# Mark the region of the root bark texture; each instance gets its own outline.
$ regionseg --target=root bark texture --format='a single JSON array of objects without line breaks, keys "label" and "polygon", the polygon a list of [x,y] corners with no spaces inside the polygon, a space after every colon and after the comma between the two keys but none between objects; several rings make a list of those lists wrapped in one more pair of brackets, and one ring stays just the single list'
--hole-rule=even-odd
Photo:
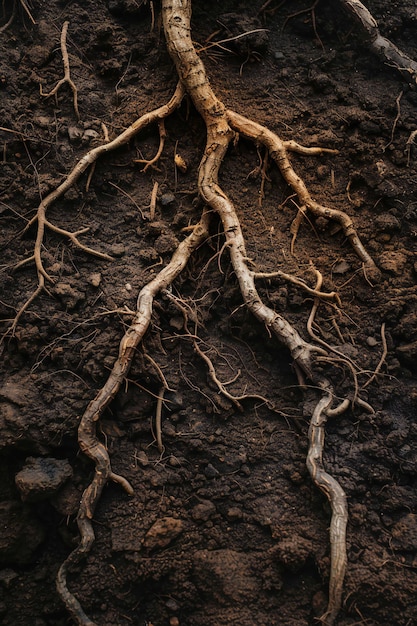
[{"label": "root bark texture", "polygon": [[408,82],[412,88],[417,89],[417,62],[411,58],[405,53],[398,48],[389,40],[381,35],[377,22],[367,8],[358,0],[341,0],[342,4],[358,24],[359,24],[371,50],[384,60],[391,66],[398,70]]},{"label": "root bark texture", "polygon": [[48,275],[44,267],[42,257],[42,250],[45,232],[47,228],[70,239],[77,247],[86,252],[105,260],[113,260],[110,255],[100,252],[82,244],[78,239],[78,235],[88,232],[88,227],[73,233],[55,226],[47,219],[46,214],[49,207],[60,198],[78,181],[81,176],[89,167],[94,165],[99,157],[112,151],[126,144],[139,132],[151,124],[162,120],[173,112],[180,104],[184,95],[184,90],[181,84],[178,84],[174,94],[168,103],[140,117],[128,128],[114,139],[92,149],[83,156],[61,184],[44,198],[39,205],[34,216],[28,223],[23,232],[27,231],[31,226],[37,224],[37,231],[33,254],[15,266],[15,270],[29,263],[35,263],[38,280],[38,285],[32,294],[21,306],[15,316],[8,332],[13,334],[22,315],[45,288],[45,281],[53,282],[52,277]]},{"label": "root bark texture", "polygon": [[[340,484],[324,469],[322,459],[325,436],[325,426],[329,412],[337,412],[337,408],[332,410],[333,393],[326,380],[321,383],[323,390],[323,395],[314,409],[309,428],[309,448],[307,456],[307,468],[314,482],[327,497],[331,505],[332,513],[330,526],[331,570],[329,584],[329,594],[327,611],[321,618],[321,622],[327,626],[332,625],[338,614],[341,606],[342,600],[343,583],[347,564],[346,537],[346,529],[348,518],[348,512],[346,496]],[[342,409],[346,409],[345,405]]]},{"label": "root bark texture", "polygon": [[[343,398],[336,407],[331,383],[319,371],[318,362],[327,360],[328,352],[324,347],[305,340],[291,323],[262,300],[256,288],[256,279],[267,275],[251,270],[237,210],[218,182],[219,170],[230,144],[239,133],[264,146],[277,165],[284,179],[297,195],[303,210],[338,222],[363,265],[367,276],[377,277],[378,269],[363,245],[349,216],[344,212],[323,206],[312,199],[302,179],[293,169],[287,153],[296,152],[309,156],[334,151],[321,148],[306,148],[293,141],[284,141],[265,127],[227,108],[210,87],[203,63],[197,54],[191,39],[191,2],[186,0],[162,0],[163,25],[169,53],[175,64],[180,81],[174,95],[167,104],[141,117],[118,137],[88,152],[77,164],[62,184],[42,201],[29,225],[37,223],[37,235],[33,255],[25,262],[34,261],[38,276],[38,286],[31,298],[22,306],[15,319],[14,326],[24,311],[43,288],[46,280],[51,280],[43,266],[41,255],[45,227],[71,238],[76,245],[88,252],[95,252],[80,245],[76,238],[81,232],[71,234],[52,225],[46,218],[47,208],[67,191],[99,156],[123,145],[142,129],[155,121],[159,124],[161,143],[157,156],[162,152],[164,135],[161,121],[177,108],[186,92],[206,125],[206,144],[199,168],[198,191],[206,205],[199,222],[179,245],[168,264],[139,293],[135,316],[120,343],[118,356],[106,382],[88,406],[80,420],[78,438],[81,450],[93,461],[95,468],[94,477],[82,496],[77,519],[80,536],[79,544],[62,565],[57,576],[57,589],[69,612],[78,625],[95,626],[68,587],[67,576],[88,554],[94,541],[92,520],[103,489],[109,480],[120,484],[129,495],[133,493],[132,487],[126,479],[113,472],[107,450],[97,435],[97,423],[127,377],[136,350],[150,325],[154,300],[158,293],[167,289],[184,269],[193,253],[207,239],[210,215],[217,214],[222,224],[225,242],[245,306],[290,353],[297,367],[319,391],[319,397],[311,418],[307,465],[313,481],[329,500],[332,511],[330,531],[331,556],[328,607],[321,621],[328,626],[332,625],[341,607],[343,584],[346,567],[346,527],[348,516],[345,493],[337,481],[325,471],[322,461],[326,419],[338,415],[349,406],[348,398]],[[310,289],[298,279],[285,274],[286,279],[309,291],[316,298],[339,300],[336,293],[325,294],[317,289]],[[157,161],[155,156],[145,167]],[[269,278],[282,273],[274,272]],[[233,400],[244,400],[243,396]]]},{"label": "root bark texture", "polygon": [[86,626],[94,626],[75,597],[69,590],[67,584],[67,574],[88,554],[95,539],[92,523],[92,519],[103,489],[109,480],[119,483],[130,496],[134,490],[126,479],[112,472],[110,460],[107,450],[97,436],[96,424],[109,404],[116,395],[127,376],[136,348],[146,332],[150,323],[153,307],[153,301],[157,293],[169,286],[185,267],[192,253],[208,237],[209,214],[205,212],[191,234],[180,243],[169,264],[149,283],[141,291],[138,298],[136,315],[120,343],[118,357],[105,384],[88,406],[81,419],[78,431],[78,439],[81,450],[92,459],[95,465],[95,472],[93,480],[84,492],[80,504],[77,520],[81,540],[78,546],[61,566],[57,579],[57,589],[69,612],[77,623]]}]

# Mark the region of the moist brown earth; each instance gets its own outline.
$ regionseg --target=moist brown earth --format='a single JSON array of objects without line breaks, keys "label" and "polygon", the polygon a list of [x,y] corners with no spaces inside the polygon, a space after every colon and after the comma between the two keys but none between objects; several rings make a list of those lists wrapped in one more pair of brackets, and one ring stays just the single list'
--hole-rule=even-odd
[{"label": "moist brown earth", "polygon": [[[339,626],[356,624],[410,626],[417,623],[417,390],[416,386],[417,328],[417,148],[406,144],[417,125],[417,95],[395,70],[370,53],[351,19],[333,2],[322,0],[312,8],[305,1],[261,3],[263,2],[194,2],[193,35],[217,95],[227,106],[263,124],[284,138],[340,150],[333,156],[292,156],[292,162],[317,201],[350,214],[366,247],[381,270],[381,281],[372,286],[340,229],[320,218],[303,220],[292,256],[290,227],[299,209],[276,169],[268,163],[261,193],[263,152],[242,138],[229,152],[221,170],[221,184],[238,209],[251,259],[260,271],[284,270],[315,284],[313,266],[324,275],[323,289],[339,291],[342,308],[321,304],[316,317],[316,334],[352,359],[359,368],[359,393],[376,411],[372,415],[359,406],[328,422],[324,460],[327,471],[340,482],[349,499],[348,566]],[[96,541],[87,560],[69,578],[69,585],[89,616],[100,626],[310,625],[325,611],[329,570],[329,504],[311,481],[305,466],[308,424],[317,391],[300,387],[288,354],[244,308],[217,220],[213,222],[210,241],[200,248],[171,290],[193,310],[198,327],[187,321],[231,395],[258,394],[268,400],[244,399],[241,411],[214,386],[205,363],[195,351],[180,310],[164,295],[156,299],[151,327],[137,353],[128,380],[99,425],[100,438],[107,444],[114,471],[128,478],[135,490],[131,498],[113,483],[106,488],[94,517]],[[202,207],[196,191],[196,175],[206,139],[203,123],[187,100],[166,123],[166,146],[157,167],[144,172],[135,159],[151,158],[160,144],[157,127],[149,128],[123,148],[99,160],[87,191],[86,176],[47,212],[52,223],[73,232],[88,226],[80,241],[115,258],[111,262],[92,257],[49,230],[41,248],[46,269],[54,279],[21,317],[14,334],[3,336],[0,388],[0,622],[5,625],[62,626],[71,622],[55,589],[56,571],[77,542],[76,515],[81,492],[88,485],[93,468],[77,447],[77,426],[81,413],[103,383],[117,356],[118,345],[141,287],[168,261],[188,226],[197,223]],[[13,267],[33,254],[35,227],[21,234],[43,196],[56,187],[86,151],[104,140],[103,123],[112,139],[138,117],[169,100],[177,79],[160,29],[160,5],[127,0],[52,2],[31,4],[34,25],[18,1],[15,21],[0,34],[1,242],[1,312],[4,330],[38,285],[33,264]],[[414,1],[369,0],[367,4],[383,34],[417,60],[417,13]],[[306,325],[314,301],[295,285],[280,281],[258,283],[262,296],[308,339]],[[77,122],[68,85],[62,87],[56,99],[43,97],[63,75],[60,35],[64,21],[69,21],[67,43],[73,80],[77,86],[81,120]],[[350,370],[337,360],[326,369],[341,397],[355,392]],[[155,443],[155,411],[162,381],[147,355],[157,363],[168,383],[162,415],[163,454]],[[210,44],[258,28],[268,30],[216,46]],[[378,375],[362,390],[382,358],[385,336],[388,351]],[[159,183],[155,216],[149,212],[153,183]],[[173,165],[175,152],[185,160],[185,174]],[[11,16],[13,2],[4,2],[2,24]]]}]

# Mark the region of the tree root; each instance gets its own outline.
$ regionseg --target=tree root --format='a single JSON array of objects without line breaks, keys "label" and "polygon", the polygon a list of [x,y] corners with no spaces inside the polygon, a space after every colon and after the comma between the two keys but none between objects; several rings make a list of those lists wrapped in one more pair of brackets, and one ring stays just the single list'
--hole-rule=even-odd
[{"label": "tree root", "polygon": [[412,131],[406,143],[405,153],[407,154],[407,167],[410,164],[411,152],[412,147],[417,137],[417,130],[413,130],[415,131]]},{"label": "tree root", "polygon": [[330,528],[331,562],[328,604],[327,610],[320,620],[325,626],[332,626],[341,608],[343,584],[347,563],[346,538],[346,529],[348,518],[346,495],[338,482],[323,469],[322,456],[324,447],[325,425],[330,411],[334,415],[344,411],[347,407],[343,401],[336,409],[332,409],[333,395],[331,387],[327,381],[323,381],[319,384],[323,390],[323,395],[314,409],[309,428],[309,448],[307,456],[307,468],[314,482],[327,497],[331,504],[332,514]]},{"label": "tree root", "polygon": [[70,66],[66,43],[67,33],[69,25],[68,20],[63,24],[60,41],[64,70],[64,77],[58,81],[54,88],[47,94],[43,92],[42,85],[40,85],[40,95],[44,97],[48,98],[54,95],[57,97],[58,92],[61,86],[67,83],[72,91],[73,95],[73,105],[75,114],[78,121],[80,120],[80,117],[78,105],[78,90],[70,75]]},{"label": "tree root", "polygon": [[306,148],[293,141],[284,142],[275,134],[259,124],[228,109],[226,114],[232,128],[250,138],[254,141],[265,145],[269,151],[272,158],[276,163],[288,185],[295,191],[302,206],[309,210],[316,216],[337,221],[342,227],[345,235],[348,239],[357,255],[363,261],[365,274],[370,280],[378,281],[380,273],[373,260],[365,249],[358,236],[350,217],[342,211],[322,206],[312,199],[303,181],[295,172],[288,158],[287,150],[292,151],[305,155],[327,153],[335,154],[337,151],[320,148]]},{"label": "tree root", "polygon": [[[127,377],[136,350],[150,324],[155,296],[168,288],[184,269],[195,250],[207,239],[210,216],[216,212],[222,224],[225,243],[220,253],[227,248],[245,306],[290,353],[296,366],[322,393],[312,414],[309,432],[308,468],[314,482],[330,501],[332,512],[330,531],[331,557],[328,608],[321,620],[327,626],[332,626],[341,607],[343,584],[346,567],[346,526],[348,518],[346,497],[339,483],[324,470],[322,462],[326,419],[339,414],[348,408],[350,401],[345,397],[334,407],[335,396],[330,381],[317,371],[319,362],[334,363],[335,359],[328,356],[328,346],[304,340],[291,323],[262,301],[255,284],[256,279],[281,277],[296,284],[314,297],[338,302],[338,294],[321,292],[321,284],[312,289],[301,280],[283,272],[262,273],[251,270],[238,214],[232,202],[218,184],[218,173],[229,146],[239,132],[264,147],[278,167],[284,179],[297,195],[302,211],[337,221],[363,265],[366,276],[377,279],[379,271],[360,240],[349,216],[341,211],[322,206],[312,199],[303,181],[295,172],[288,157],[289,152],[311,155],[338,152],[321,148],[306,148],[293,141],[284,141],[265,127],[225,107],[210,87],[203,64],[196,52],[190,36],[191,0],[162,0],[163,25],[169,53],[175,64],[180,81],[174,95],[168,103],[141,117],[117,138],[91,150],[78,162],[62,184],[42,201],[28,226],[37,223],[37,235],[33,255],[18,266],[34,261],[38,277],[38,287],[17,314],[12,325],[13,330],[21,315],[45,287],[45,280],[52,280],[44,268],[41,253],[45,227],[69,237],[77,247],[103,258],[111,258],[82,245],[77,238],[85,229],[72,233],[52,225],[46,218],[46,211],[52,203],[61,197],[100,156],[123,145],[141,130],[153,122],[159,124],[160,144],[156,157],[145,162],[145,169],[155,164],[163,149],[164,137],[163,120],[178,107],[185,93],[189,95],[206,126],[207,136],[198,176],[198,192],[206,204],[199,222],[178,246],[169,263],[140,290],[133,320],[121,340],[117,359],[105,383],[87,407],[80,420],[78,438],[80,449],[93,461],[95,468],[93,480],[83,492],[77,517],[80,543],[61,566],[57,578],[57,590],[75,622],[82,626],[95,626],[68,588],[67,577],[88,554],[94,541],[92,519],[104,487],[109,480],[120,484],[129,495],[134,491],[126,479],[112,472],[108,451],[97,435],[97,423]],[[247,397],[265,398],[258,396],[232,396],[218,378],[211,360],[199,347],[194,337],[198,354],[206,361],[212,379],[222,393],[238,406]],[[158,447],[163,450],[159,424]],[[158,405],[161,409],[163,391]]]},{"label": "tree root", "polygon": [[[94,626],[94,622],[90,620],[75,597],[69,590],[67,584],[67,574],[88,554],[94,541],[94,533],[91,520],[104,487],[109,480],[117,481],[130,495],[134,492],[128,481],[112,472],[109,455],[105,447],[97,437],[96,424],[109,404],[113,400],[128,374],[136,348],[142,339],[150,323],[153,307],[153,301],[157,293],[167,288],[184,269],[193,251],[204,242],[208,235],[209,214],[204,212],[200,221],[189,236],[180,243],[169,264],[161,270],[157,276],[141,290],[138,298],[136,314],[120,343],[118,357],[105,384],[88,406],[81,419],[78,431],[78,438],[80,449],[95,462],[95,472],[93,480],[83,493],[77,517],[77,522],[80,534],[80,543],[61,566],[57,579],[57,589],[69,612],[77,623],[83,626]],[[162,448],[162,440],[157,442]]]},{"label": "tree root", "polygon": [[149,160],[145,159],[134,159],[133,163],[145,164],[141,172],[146,172],[149,167],[155,166],[159,159],[163,151],[166,136],[166,132],[163,118],[158,123],[159,133],[160,137],[160,141],[159,146],[157,152],[153,158]]},{"label": "tree root", "polygon": [[386,61],[388,65],[393,67],[400,72],[414,90],[417,86],[417,62],[408,56],[398,48],[389,40],[381,35],[376,21],[367,8],[358,0],[340,0],[342,5],[361,27],[364,34],[369,44],[370,50]]},{"label": "tree root", "polygon": [[69,238],[80,249],[105,260],[114,260],[111,256],[88,247],[80,243],[77,236],[88,231],[88,227],[73,233],[55,226],[46,218],[47,209],[57,200],[63,196],[78,180],[85,171],[96,162],[101,155],[108,153],[126,144],[140,131],[153,123],[158,122],[171,114],[180,104],[184,95],[184,90],[181,84],[178,84],[174,94],[168,103],[140,117],[128,128],[113,140],[96,147],[85,154],[78,162],[62,183],[42,200],[38,207],[35,215],[28,223],[23,231],[24,234],[33,224],[37,223],[37,232],[33,255],[15,265],[15,270],[34,261],[38,279],[38,286],[27,300],[19,309],[8,330],[8,334],[13,334],[22,315],[45,288],[45,280],[52,283],[53,279],[49,276],[44,267],[42,259],[42,250],[45,228],[50,229]]},{"label": "tree root", "polygon": [[346,527],[348,518],[345,495],[338,482],[322,469],[322,454],[326,411],[339,413],[349,406],[345,399],[337,409],[332,409],[333,397],[330,383],[325,379],[319,379],[314,372],[314,356],[325,352],[320,348],[304,341],[293,326],[261,301],[255,286],[254,275],[248,268],[245,244],[238,217],[231,201],[218,185],[218,172],[229,144],[234,138],[234,131],[242,132],[257,142],[266,146],[279,168],[284,178],[296,192],[302,204],[309,208],[314,214],[334,219],[340,223],[353,248],[363,262],[367,272],[377,275],[378,271],[374,262],[362,245],[350,219],[345,213],[324,207],[313,201],[302,180],[295,173],[287,156],[287,148],[304,152],[304,148],[294,143],[285,145],[277,136],[260,125],[224,107],[215,95],[208,82],[203,64],[196,54],[190,36],[190,23],[191,3],[172,0],[163,4],[163,23],[169,52],[175,63],[178,74],[206,125],[207,131],[206,149],[200,165],[198,184],[200,194],[221,219],[233,266],[243,299],[247,307],[289,350],[297,366],[312,380],[318,382],[324,393],[313,413],[309,434],[310,445],[307,463],[314,481],[327,496],[332,506],[332,516],[330,536],[331,548],[331,560],[328,607],[323,620],[326,626],[331,626],[340,610],[343,584],[346,566]]}]

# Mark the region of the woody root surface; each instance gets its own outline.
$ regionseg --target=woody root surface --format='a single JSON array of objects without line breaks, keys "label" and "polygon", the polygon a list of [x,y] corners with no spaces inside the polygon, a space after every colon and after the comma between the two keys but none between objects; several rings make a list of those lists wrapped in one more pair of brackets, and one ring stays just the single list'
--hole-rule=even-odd
[{"label": "woody root surface", "polygon": [[[248,258],[238,210],[219,183],[218,175],[229,146],[243,136],[264,149],[291,190],[296,214],[290,229],[292,235],[291,252],[296,255],[297,235],[302,221],[311,215],[336,223],[356,253],[365,280],[372,283],[378,280],[378,269],[362,244],[350,217],[344,212],[322,205],[311,197],[302,179],[294,170],[288,155],[294,152],[311,159],[318,155],[335,155],[338,151],[316,147],[304,147],[293,140],[283,140],[265,127],[226,107],[210,86],[203,63],[192,44],[190,28],[191,2],[164,0],[162,4],[164,32],[169,52],[179,76],[178,86],[169,102],[143,115],[115,139],[110,141],[104,128],[105,142],[89,151],[76,165],[61,185],[43,199],[27,228],[35,226],[37,232],[33,253],[18,265],[35,264],[38,284],[31,297],[23,304],[12,322],[10,332],[14,332],[22,316],[40,292],[47,291],[52,279],[45,269],[42,257],[45,233],[49,229],[68,238],[83,251],[106,260],[113,260],[109,254],[84,246],[78,237],[86,231],[69,232],[55,225],[47,217],[47,211],[102,155],[118,148],[148,126],[157,123],[160,133],[160,148],[154,160],[142,161],[145,170],[156,164],[164,146],[164,121],[188,96],[204,121],[206,128],[206,146],[199,166],[197,186],[204,206],[199,222],[184,229],[186,236],[179,244],[170,261],[140,291],[130,324],[120,342],[119,353],[104,385],[88,405],[80,420],[78,435],[80,449],[95,463],[94,477],[82,496],[77,519],[80,536],[78,545],[61,566],[57,579],[58,592],[76,623],[86,626],[94,624],[69,588],[68,577],[88,554],[95,539],[92,521],[104,487],[110,481],[117,483],[130,495],[134,490],[125,478],[113,472],[107,448],[97,431],[101,417],[126,380],[137,349],[149,329],[156,297],[162,293],[184,318],[184,327],[195,348],[196,359],[203,359],[218,390],[241,411],[246,400],[257,397],[268,405],[269,399],[260,395],[232,395],[221,380],[207,352],[200,347],[198,319],[193,314],[193,307],[172,292],[174,281],[186,267],[193,255],[210,238],[210,226],[221,222],[223,242],[219,255],[229,259],[240,292],[242,303],[265,328],[265,341],[272,339],[286,347],[292,358],[299,386],[314,388],[316,396],[310,422],[307,466],[313,481],[328,499],[331,507],[330,536],[330,565],[328,573],[328,607],[320,622],[329,626],[334,623],[342,604],[343,583],[347,565],[346,550],[346,527],[348,519],[346,496],[340,485],[324,468],[322,460],[326,421],[341,414],[354,404],[371,413],[373,408],[362,399],[358,379],[359,367],[349,358],[319,337],[314,330],[314,316],[321,303],[326,303],[337,314],[342,304],[337,293],[322,290],[323,277],[311,259],[313,283],[309,285],[304,279],[283,270],[257,267],[256,259]],[[258,285],[277,281],[292,283],[312,305],[306,326],[306,340],[287,319],[275,311],[271,303],[258,293]],[[156,424],[156,438],[161,452],[163,448],[160,426],[160,408],[164,393],[169,386],[165,376],[149,355],[161,381]],[[335,368],[346,371],[351,379],[351,394],[339,393],[333,388],[332,373]],[[69,76],[69,64],[64,62],[66,78],[73,92],[75,114],[79,116],[75,88]],[[66,23],[60,40],[65,61],[65,39],[68,27]],[[185,166],[177,154],[176,162],[179,169]],[[56,95],[56,89],[45,95]],[[187,325],[194,321],[193,330]]]}]

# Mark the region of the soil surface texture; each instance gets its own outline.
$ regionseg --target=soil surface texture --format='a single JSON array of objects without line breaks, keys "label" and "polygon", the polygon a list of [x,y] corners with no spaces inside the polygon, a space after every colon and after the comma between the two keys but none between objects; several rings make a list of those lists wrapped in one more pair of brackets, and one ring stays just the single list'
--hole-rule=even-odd
[{"label": "soil surface texture", "polygon": [[[164,41],[159,2],[79,0],[22,3],[5,0],[2,11],[0,35],[0,312],[2,323],[0,378],[0,622],[5,626],[63,626],[72,623],[54,585],[58,569],[79,540],[76,518],[81,495],[91,479],[95,467],[78,448],[77,429],[81,414],[108,377],[141,288],[157,274],[200,217],[203,206],[197,192],[198,166],[205,147],[205,127],[188,98],[166,121],[165,147],[154,168],[134,161],[153,158],[159,147],[158,127],[153,124],[120,149],[103,156],[46,213],[56,230],[47,227],[40,252],[50,278],[9,332],[15,315],[38,287],[33,258],[37,224],[25,228],[43,197],[57,187],[87,150],[114,138],[139,117],[170,100],[178,78]],[[410,626],[417,623],[417,135],[417,95],[401,74],[371,52],[357,25],[334,0],[194,1],[191,33],[215,92],[226,106],[270,128],[283,139],[339,151],[331,155],[291,155],[291,161],[316,201],[351,215],[362,241],[382,273],[374,285],[337,223],[309,215],[302,219],[292,251],[293,223],[301,207],[264,150],[242,137],[230,148],[221,168],[219,184],[236,205],[252,266],[262,273],[280,270],[316,286],[316,268],[323,276],[322,291],[338,291],[341,304],[321,301],[312,326],[316,336],[337,350],[331,363],[321,364],[340,398],[360,396],[375,412],[359,404],[327,422],[323,464],[343,488],[348,499],[347,568],[339,626]],[[113,471],[125,477],[135,489],[130,497],[116,483],[107,484],[94,515],[95,542],[88,557],[68,577],[68,586],[98,626],[313,626],[326,609],[330,561],[328,500],[313,483],[306,468],[309,419],[320,392],[298,377],[288,351],[245,309],[218,219],[213,216],[209,240],[199,248],[169,290],[155,299],[151,325],[138,349],[127,380],[96,428],[111,457]],[[417,61],[417,13],[415,0],[365,0],[382,34]],[[315,299],[300,287],[281,278],[256,281],[262,298],[310,341],[307,324]],[[71,77],[78,91],[79,120],[68,83],[53,96],[45,97],[64,75],[60,38],[65,21]],[[200,352],[209,357],[230,396],[247,396],[238,403],[219,391]],[[80,243],[113,258],[105,260],[81,249],[58,229],[79,233]],[[156,417],[160,405],[163,449],[158,450]],[[168,387],[160,404],[162,373]]]}]

